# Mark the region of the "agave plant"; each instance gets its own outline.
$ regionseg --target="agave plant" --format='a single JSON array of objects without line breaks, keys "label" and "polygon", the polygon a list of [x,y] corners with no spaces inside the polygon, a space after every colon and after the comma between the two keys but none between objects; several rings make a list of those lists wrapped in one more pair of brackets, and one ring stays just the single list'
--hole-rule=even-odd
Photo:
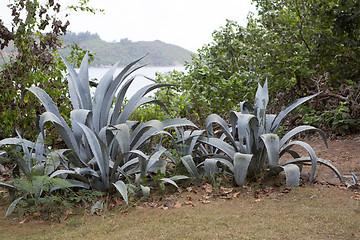
[{"label": "agave plant", "polygon": [[86,143],[82,142],[83,130],[78,123],[86,125],[104,140],[107,126],[125,123],[133,112],[140,106],[147,103],[155,103],[166,109],[162,103],[156,100],[145,97],[147,93],[157,88],[170,85],[154,83],[141,88],[132,96],[126,104],[124,100],[127,90],[137,76],[129,77],[131,73],[144,66],[136,67],[133,66],[143,58],[141,58],[131,63],[122,70],[118,75],[114,77],[115,71],[119,64],[119,62],[114,65],[102,78],[99,83],[92,100],[90,92],[88,69],[88,55],[86,54],[83,59],[78,74],[75,70],[67,61],[64,57],[62,57],[67,67],[70,77],[68,80],[70,97],[71,102],[74,109],[71,113],[71,120],[72,130],[60,114],[56,106],[50,97],[41,89],[35,86],[28,88],[28,90],[37,96],[47,111],[40,116],[39,126],[41,131],[44,132],[44,124],[51,121],[55,126],[68,148],[73,150],[84,164],[93,157],[91,152],[86,149]]},{"label": "agave plant", "polygon": [[106,130],[109,125],[114,125],[126,122],[133,111],[138,107],[146,103],[155,102],[163,106],[160,102],[144,97],[148,92],[165,85],[156,83],[143,87],[130,99],[126,105],[124,103],[125,93],[136,76],[128,78],[131,73],[144,66],[134,68],[133,66],[142,59],[136,60],[127,66],[114,78],[115,71],[119,64],[119,62],[114,65],[102,78],[97,87],[93,98],[91,97],[88,77],[88,55],[86,54],[83,60],[78,73],[75,70],[67,61],[64,57],[62,57],[70,74],[69,83],[70,100],[74,109],[71,113],[71,120],[72,130],[60,114],[56,106],[50,97],[41,89],[35,86],[28,88],[28,90],[37,96],[47,111],[40,116],[39,126],[42,133],[44,130],[44,124],[49,121],[53,123],[69,149],[73,150],[84,165],[93,157],[93,153],[87,148],[88,144],[84,139],[84,128],[80,125],[85,125],[91,130],[95,132],[105,143],[106,135]]},{"label": "agave plant", "polygon": [[85,183],[75,180],[65,180],[57,178],[53,179],[48,177],[60,166],[61,162],[65,162],[66,150],[59,150],[49,151],[44,144],[43,135],[40,133],[35,143],[22,138],[20,134],[17,132],[19,138],[8,138],[0,141],[0,146],[13,146],[11,152],[8,152],[11,158],[15,160],[16,165],[13,169],[13,184],[1,183],[0,181],[0,186],[8,189],[10,197],[13,201],[6,212],[6,216],[11,214],[20,200],[31,195],[34,199],[38,199],[42,197],[44,191],[49,192],[62,188],[78,187],[85,188],[91,187]]},{"label": "agave plant", "polygon": [[[97,134],[84,124],[77,123],[84,130],[84,137],[95,157],[84,167],[80,165],[71,167],[65,170],[59,170],[53,173],[50,177],[60,176],[66,174],[68,178],[81,180],[95,188],[103,191],[107,189],[112,185],[117,188],[127,203],[127,187],[123,180],[126,180],[132,188],[141,191],[147,196],[150,192],[149,184],[144,185],[146,177],[150,174],[155,174],[159,171],[165,175],[167,161],[159,157],[167,150],[160,146],[160,140],[150,154],[149,148],[144,148],[144,145],[153,137],[160,135],[160,139],[163,134],[171,135],[164,130],[174,125],[185,126],[183,125],[194,126],[190,121],[183,119],[172,119],[162,122],[154,120],[134,126],[132,122],[128,122],[108,127],[106,133],[108,142],[105,143]],[[161,182],[169,183],[177,187],[177,185],[174,181],[186,178],[185,176],[173,176],[170,178],[165,178],[157,179]],[[96,164],[98,170],[94,172],[92,165]],[[114,145],[118,146],[115,149]]]},{"label": "agave plant", "polygon": [[[327,147],[327,141],[325,135],[322,130],[309,126],[300,126],[293,129],[286,134],[280,139],[277,134],[281,123],[288,113],[301,104],[317,96],[319,93],[299,99],[292,103],[277,115],[271,114],[266,114],[266,109],[269,99],[268,95],[267,80],[262,88],[260,83],[256,93],[254,106],[247,102],[240,103],[240,112],[233,111],[230,115],[230,120],[231,126],[229,127],[224,119],[216,114],[209,115],[206,120],[205,124],[207,137],[199,137],[198,141],[208,146],[206,149],[202,147],[204,161],[195,166],[195,163],[190,155],[183,159],[189,171],[193,176],[198,175],[198,167],[202,165],[205,170],[206,175],[210,177],[218,170],[217,165],[222,165],[224,169],[229,169],[234,175],[235,180],[238,185],[243,185],[246,177],[254,178],[264,170],[270,170],[277,173],[284,170],[286,177],[286,186],[298,186],[303,163],[307,163],[311,164],[310,182],[313,181],[316,168],[318,164],[324,164],[333,170],[342,182],[342,177],[335,167],[329,162],[316,156],[315,152],[309,144],[301,141],[288,141],[293,137],[300,132],[309,131],[317,131],[323,139]],[[309,156],[302,158],[294,151],[290,149],[295,145],[301,146],[308,152]],[[294,159],[283,162],[279,162],[280,157],[285,153],[290,153]],[[221,132],[220,136],[216,137],[217,133],[214,130],[213,124],[217,124]]]},{"label": "agave plant", "polygon": [[[39,134],[36,142],[32,142],[28,140],[22,138],[20,134],[17,132],[19,138],[7,138],[0,141],[0,146],[14,146],[7,154],[16,161],[16,165],[13,169],[13,173],[14,177],[20,177],[23,175],[28,178],[34,175],[44,175],[48,176],[54,172],[58,167],[66,162],[71,156],[70,151],[66,149],[54,150],[49,150],[44,143],[43,134]],[[83,185],[85,187],[89,186]]]},{"label": "agave plant", "polygon": [[355,173],[351,172],[351,174],[352,184],[351,184],[347,182],[345,182],[346,187],[349,188],[354,188],[359,187],[359,182],[357,177]]},{"label": "agave plant", "polygon": [[[130,182],[129,174],[134,173],[144,177],[149,170],[158,171],[165,163],[159,159],[162,153],[159,147],[149,153],[150,148],[143,149],[148,140],[157,135],[168,134],[164,129],[173,126],[194,125],[189,121],[182,119],[174,119],[165,124],[155,120],[140,124],[128,121],[131,114],[141,105],[149,103],[155,103],[166,109],[162,102],[146,97],[147,93],[157,88],[171,85],[155,83],[142,87],[125,103],[125,93],[136,76],[129,77],[132,73],[141,67],[133,67],[141,58],[131,63],[122,70],[118,75],[114,77],[115,71],[119,63],[115,64],[101,79],[92,98],[90,94],[88,75],[88,57],[86,54],[77,73],[64,57],[63,59],[70,74],[69,83],[70,99],[74,109],[71,113],[71,128],[62,117],[53,101],[42,89],[32,86],[28,90],[37,96],[46,110],[40,117],[39,124],[40,131],[44,133],[44,126],[46,122],[52,122],[63,139],[68,148],[74,152],[73,158],[64,165],[65,169],[59,170],[52,174],[52,177],[58,176],[82,181],[96,189],[105,190],[112,186],[116,187],[125,199],[127,194],[125,184],[120,178],[125,178]],[[162,179],[162,181],[168,182],[176,186],[172,179]],[[150,192],[146,186],[142,186],[143,191]]]}]

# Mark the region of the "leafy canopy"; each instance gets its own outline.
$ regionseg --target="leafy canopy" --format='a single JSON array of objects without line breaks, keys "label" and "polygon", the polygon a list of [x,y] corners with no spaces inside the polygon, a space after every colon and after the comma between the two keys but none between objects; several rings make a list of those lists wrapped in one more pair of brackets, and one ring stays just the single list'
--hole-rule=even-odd
[{"label": "leafy canopy", "polygon": [[[270,88],[270,95],[277,97],[278,103],[274,106],[278,111],[288,102],[305,95],[322,91],[323,100],[313,107],[316,111],[333,110],[339,106],[341,101],[346,101],[351,113],[350,118],[359,118],[360,114],[358,93],[358,84],[360,77],[360,64],[358,60],[360,56],[360,19],[358,15],[360,8],[358,1],[352,0],[348,1],[338,0],[303,1],[285,0],[274,1],[266,0],[254,0],[258,11],[257,16],[249,15],[246,27],[241,26],[236,22],[228,20],[226,25],[213,32],[213,42],[205,45],[199,50],[197,55],[193,55],[191,62],[186,63],[186,73],[180,73],[175,72],[158,77],[160,81],[175,83],[179,85],[177,91],[172,92],[175,100],[182,99],[181,104],[177,104],[180,114],[190,114],[206,116],[213,112],[223,114],[231,110],[237,110],[238,102],[253,99],[258,81],[268,79]],[[332,102],[330,107],[327,103],[330,98]],[[166,100],[169,94],[165,97],[158,97]]]},{"label": "leafy canopy", "polygon": [[[3,21],[0,19],[0,50],[3,50],[10,45],[14,49],[10,56],[5,56],[5,52],[0,51],[1,57],[4,62],[0,69],[0,85],[2,86],[0,90],[0,121],[2,125],[0,128],[0,138],[15,136],[15,129],[19,130],[25,138],[36,138],[35,126],[36,120],[36,115],[42,111],[41,107],[33,97],[24,97],[23,94],[25,89],[33,84],[45,89],[53,98],[55,102],[60,104],[60,112],[64,114],[69,113],[69,102],[66,96],[67,86],[64,82],[63,72],[66,71],[66,67],[56,54],[57,50],[62,47],[62,43],[59,37],[65,34],[70,22],[65,18],[61,20],[58,16],[61,10],[63,12],[62,6],[59,1],[50,0],[45,2],[41,2],[37,0],[13,0],[8,6],[12,16],[11,28],[4,25]],[[81,0],[76,4],[69,7],[64,11],[68,13],[71,10],[76,10],[87,11],[95,13],[97,10],[87,6],[89,0]],[[76,64],[81,60],[84,53],[79,49],[75,47],[72,61]]]}]

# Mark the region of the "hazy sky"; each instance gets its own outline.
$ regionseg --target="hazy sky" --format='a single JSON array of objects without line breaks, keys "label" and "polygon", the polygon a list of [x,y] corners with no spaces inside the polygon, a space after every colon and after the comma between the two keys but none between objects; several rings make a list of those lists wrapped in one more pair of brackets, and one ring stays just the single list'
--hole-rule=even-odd
[{"label": "hazy sky", "polygon": [[[99,13],[95,15],[88,13],[73,13],[69,19],[71,24],[67,29],[74,32],[81,32],[88,31],[92,33],[98,33],[103,40],[110,41],[119,41],[120,39],[127,38],[133,41],[150,40],[160,40],[164,42],[174,44],[195,52],[205,44],[212,41],[212,32],[220,27],[225,25],[227,19],[238,21],[240,23],[245,23],[249,11],[255,11],[255,7],[251,5],[251,0],[142,0],[90,0],[90,5],[96,8],[100,8],[105,10],[105,14]],[[11,11],[5,6],[13,1],[7,0],[0,0],[0,18],[9,26],[11,18],[9,16]],[[73,3],[76,1],[66,0],[61,0],[59,4],[69,3]]]}]

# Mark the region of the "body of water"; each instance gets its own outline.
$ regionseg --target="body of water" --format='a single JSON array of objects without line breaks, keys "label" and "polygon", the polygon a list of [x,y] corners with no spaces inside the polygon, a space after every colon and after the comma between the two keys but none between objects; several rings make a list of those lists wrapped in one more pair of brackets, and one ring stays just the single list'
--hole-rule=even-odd
[{"label": "body of water", "polygon": [[[184,71],[186,67],[182,66],[175,66],[171,67],[145,67],[141,68],[134,72],[131,76],[138,75],[143,75],[147,77],[155,80],[155,77],[157,72],[162,73],[168,72],[174,70],[180,71]],[[133,82],[132,83],[127,92],[126,97],[128,99],[132,96],[141,88],[152,83],[154,83],[153,82],[141,76],[137,76]],[[89,78],[92,79],[96,79],[100,81],[102,77],[110,68],[89,68]],[[115,76],[118,74],[122,71],[122,68],[117,68],[114,75]],[[95,91],[95,88],[91,88],[92,95]]]}]

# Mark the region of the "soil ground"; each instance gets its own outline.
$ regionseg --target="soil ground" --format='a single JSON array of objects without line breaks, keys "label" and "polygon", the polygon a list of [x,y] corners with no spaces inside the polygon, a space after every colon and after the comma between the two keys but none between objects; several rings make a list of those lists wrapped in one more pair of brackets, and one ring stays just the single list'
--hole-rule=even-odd
[{"label": "soil ground", "polygon": [[[299,188],[288,189],[281,186],[276,188],[270,187],[258,188],[249,186],[245,189],[223,188],[215,190],[209,185],[182,189],[175,194],[164,196],[155,196],[147,202],[136,203],[136,207],[129,210],[125,210],[118,207],[111,211],[106,211],[99,216],[92,216],[88,213],[77,214],[72,213],[64,217],[58,222],[37,221],[33,219],[29,221],[13,216],[5,219],[4,215],[9,203],[5,199],[5,192],[0,194],[0,239],[296,239],[360,239],[360,192],[359,188],[347,189],[338,181],[333,173],[324,167],[319,167],[316,174],[318,183],[311,185],[305,183]],[[321,139],[315,138],[304,139],[315,149],[318,157],[329,160],[344,175],[346,180],[351,183],[350,175],[353,171],[359,178],[360,172],[360,135],[329,140],[327,149]],[[298,148],[302,156],[306,156],[306,152]]]}]

